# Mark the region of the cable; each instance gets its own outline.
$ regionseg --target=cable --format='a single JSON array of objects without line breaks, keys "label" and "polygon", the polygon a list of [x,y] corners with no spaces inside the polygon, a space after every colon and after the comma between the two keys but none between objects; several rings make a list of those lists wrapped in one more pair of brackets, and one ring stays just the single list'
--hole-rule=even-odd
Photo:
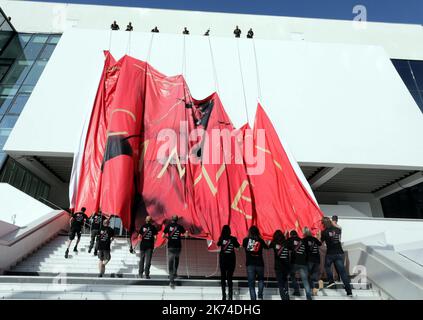
[{"label": "cable", "polygon": [[210,38],[211,38],[209,35],[208,39],[210,52],[212,64],[213,73],[215,85],[215,89],[219,96],[220,96],[220,92],[218,82],[217,72],[215,62],[212,46]]},{"label": "cable", "polygon": [[216,253],[216,267],[215,271],[211,274],[209,275],[207,275],[204,277],[209,278],[214,276],[218,273],[219,267],[219,255],[220,254]]},{"label": "cable", "polygon": [[149,47],[146,59],[146,62],[149,62],[150,61],[150,57],[153,43],[154,37],[154,33],[151,33],[150,44],[149,42]]},{"label": "cable", "polygon": [[244,80],[242,68],[241,57],[239,45],[239,41],[240,40],[236,39],[237,45],[238,58],[240,70],[242,86],[243,91],[244,103],[245,111],[246,113],[247,123],[249,123],[249,119],[248,112],[246,94]]},{"label": "cable", "polygon": [[183,35],[183,44],[182,61],[182,69],[181,73],[185,78],[186,70],[186,35]]},{"label": "cable", "polygon": [[109,35],[109,45],[108,50],[110,53],[111,48],[112,38],[112,34],[113,30],[108,31],[110,32]]},{"label": "cable", "polygon": [[131,40],[131,36],[132,32],[131,31],[127,32],[129,33],[128,38],[128,42],[126,50],[126,54],[129,55],[130,55],[130,50]]},{"label": "cable", "polygon": [[256,70],[256,71],[257,89],[259,101],[261,101],[262,96],[261,91],[260,75],[259,74],[258,60],[257,56],[255,43],[254,39],[252,39],[254,54]]},{"label": "cable", "polygon": [[187,256],[188,256],[187,252],[187,248],[186,244],[187,240],[188,239],[184,238],[185,256],[184,254],[185,258],[185,261],[186,271],[188,279],[190,279],[189,269],[188,267],[188,263]]}]

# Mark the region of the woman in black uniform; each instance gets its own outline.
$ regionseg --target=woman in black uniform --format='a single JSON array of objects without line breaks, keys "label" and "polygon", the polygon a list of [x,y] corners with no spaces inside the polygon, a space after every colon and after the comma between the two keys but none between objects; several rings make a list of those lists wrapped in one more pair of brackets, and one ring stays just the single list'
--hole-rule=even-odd
[{"label": "woman in black uniform", "polygon": [[273,236],[273,239],[269,247],[274,250],[275,268],[275,273],[281,298],[283,300],[289,300],[288,278],[290,270],[289,253],[289,249],[287,245],[285,237],[281,230],[276,230]]},{"label": "woman in black uniform", "polygon": [[232,279],[235,268],[236,262],[235,248],[239,248],[240,245],[235,237],[231,236],[231,230],[229,225],[225,225],[222,229],[221,235],[217,244],[221,248],[219,257],[221,276],[222,300],[226,300],[226,280],[228,284],[229,294],[229,300],[233,300],[233,284]]}]

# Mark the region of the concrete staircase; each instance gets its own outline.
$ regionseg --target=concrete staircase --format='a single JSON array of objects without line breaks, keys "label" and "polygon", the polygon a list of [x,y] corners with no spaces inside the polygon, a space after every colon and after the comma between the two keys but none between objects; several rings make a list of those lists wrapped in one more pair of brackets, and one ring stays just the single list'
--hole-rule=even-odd
[{"label": "concrete staircase", "polygon": [[[194,299],[217,300],[221,299],[217,254],[208,252],[205,241],[197,240],[184,240],[179,269],[179,276],[173,289],[168,286],[165,248],[158,248],[153,257],[150,280],[137,278],[139,255],[130,253],[127,239],[116,239],[112,245],[112,258],[106,268],[106,276],[98,279],[98,258],[88,253],[89,237],[83,236],[79,245],[79,253],[74,253],[71,246],[69,259],[65,259],[64,254],[66,247],[67,236],[58,236],[12,268],[0,277],[0,299],[75,299],[79,300],[92,299],[143,299],[186,300]],[[371,284],[353,283],[353,298],[346,297],[343,287],[340,283],[333,289],[322,289],[315,298],[316,300],[337,299],[360,300],[380,300],[381,296],[378,291],[372,288]],[[241,249],[237,254],[237,268],[235,273],[234,290],[234,300],[240,300],[250,299],[245,275],[244,256]],[[264,300],[280,300],[276,284],[273,280],[273,254],[269,251],[265,253],[266,273],[266,286]],[[291,299],[305,299],[303,289],[299,298],[291,295]]]}]

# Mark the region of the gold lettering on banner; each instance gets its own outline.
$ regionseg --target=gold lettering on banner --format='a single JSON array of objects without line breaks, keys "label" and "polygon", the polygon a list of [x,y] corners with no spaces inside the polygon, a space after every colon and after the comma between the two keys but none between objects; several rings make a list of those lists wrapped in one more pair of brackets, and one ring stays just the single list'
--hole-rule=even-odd
[{"label": "gold lettering on banner", "polygon": [[213,195],[215,196],[217,192],[217,189],[213,184],[207,171],[203,165],[202,168],[202,175],[204,176],[207,183]]},{"label": "gold lettering on banner", "polygon": [[[203,165],[202,167],[202,171],[199,176],[195,179],[194,184],[194,186],[198,184],[201,180],[204,177],[214,197],[216,195],[217,191],[217,186],[214,185],[205,167]],[[223,163],[216,173],[215,181],[216,183],[218,182],[226,167]]]},{"label": "gold lettering on banner", "polygon": [[256,147],[257,149],[266,153],[271,154],[270,150],[260,147],[256,145]]},{"label": "gold lettering on banner", "polygon": [[183,168],[180,162],[177,152],[177,147],[175,146],[173,150],[171,152],[165,164],[162,169],[159,173],[157,177],[158,179],[162,178],[168,167],[172,158],[175,158],[179,175],[180,179],[181,178],[184,176],[185,172],[185,168]]},{"label": "gold lettering on banner", "polygon": [[[267,149],[260,147],[256,145],[256,148],[259,150],[269,154],[273,157],[271,151]],[[282,166],[279,162],[274,159],[273,158],[273,162],[278,169],[282,171]]]},{"label": "gold lettering on banner", "polygon": [[119,132],[109,132],[107,133],[107,137],[121,135],[126,135],[129,133],[126,131],[123,131]]},{"label": "gold lettering on banner", "polygon": [[278,168],[282,171],[282,167],[280,163],[275,160],[273,160],[274,163],[277,167]]},{"label": "gold lettering on banner", "polygon": [[298,219],[297,219],[295,223],[296,230],[299,231],[300,227]]},{"label": "gold lettering on banner", "polygon": [[117,112],[122,112],[126,113],[132,118],[135,123],[136,121],[136,117],[133,112],[129,111],[128,109],[120,108],[115,108],[117,109],[112,110],[111,114],[111,118],[113,114]]},{"label": "gold lettering on banner", "polygon": [[[112,111],[110,117],[110,123],[112,123],[114,113],[118,112],[122,112],[127,114],[132,118],[135,123],[136,121],[136,116],[130,111],[126,109],[122,108],[117,108],[113,110]],[[126,135],[130,134],[126,131],[116,132],[107,131],[107,137],[119,135]]]},{"label": "gold lettering on banner", "polygon": [[242,199],[248,202],[251,202],[251,198],[248,197],[244,195],[243,194],[249,183],[247,180],[244,180],[234,198],[233,202],[231,206],[232,209],[241,213],[248,219],[252,219],[252,216],[248,214],[238,207],[238,205],[241,199]]}]

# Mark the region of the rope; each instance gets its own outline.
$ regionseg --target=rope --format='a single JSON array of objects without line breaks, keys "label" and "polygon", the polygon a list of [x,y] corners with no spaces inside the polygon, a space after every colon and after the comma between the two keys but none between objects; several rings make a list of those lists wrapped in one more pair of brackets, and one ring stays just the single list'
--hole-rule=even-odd
[{"label": "rope", "polygon": [[154,37],[154,33],[151,33],[150,43],[149,44],[149,48],[147,53],[146,62],[149,62],[150,61],[150,57],[153,43]]},{"label": "rope", "polygon": [[182,69],[181,73],[185,78],[186,70],[186,35],[183,35],[183,44],[182,61]]},{"label": "rope", "polygon": [[244,103],[245,111],[246,113],[247,123],[249,123],[249,119],[248,112],[246,94],[244,80],[241,61],[241,55],[240,53],[239,42],[237,38],[236,43],[237,41],[237,46],[238,58],[240,70],[242,86],[243,91]]},{"label": "rope", "polygon": [[219,267],[219,255],[220,254],[216,253],[216,267],[215,271],[211,274],[209,275],[207,275],[204,277],[209,278],[214,276],[218,273]]},{"label": "rope", "polygon": [[126,50],[126,54],[129,55],[130,55],[130,50],[131,40],[131,36],[132,32],[131,31],[127,32],[129,33],[128,38],[128,42]]},{"label": "rope", "polygon": [[254,39],[252,39],[254,54],[255,61],[256,73],[257,87],[258,97],[261,102],[262,95],[261,92],[261,87],[259,71],[258,62],[257,56],[255,43]]},{"label": "rope", "polygon": [[214,56],[211,42],[210,38],[211,38],[209,35],[208,39],[210,52],[212,64],[214,80],[215,84],[215,89],[219,96],[220,96],[220,92],[218,84],[218,80],[217,73]]},{"label": "rope", "polygon": [[185,258],[185,261],[186,271],[188,279],[190,278],[189,270],[188,265],[188,260],[187,255],[188,257],[186,242],[188,241],[186,240],[188,239],[184,238],[185,256],[184,254]]},{"label": "rope", "polygon": [[112,34],[113,30],[110,30],[109,33],[109,43],[108,50],[110,53],[111,48],[112,38]]}]

